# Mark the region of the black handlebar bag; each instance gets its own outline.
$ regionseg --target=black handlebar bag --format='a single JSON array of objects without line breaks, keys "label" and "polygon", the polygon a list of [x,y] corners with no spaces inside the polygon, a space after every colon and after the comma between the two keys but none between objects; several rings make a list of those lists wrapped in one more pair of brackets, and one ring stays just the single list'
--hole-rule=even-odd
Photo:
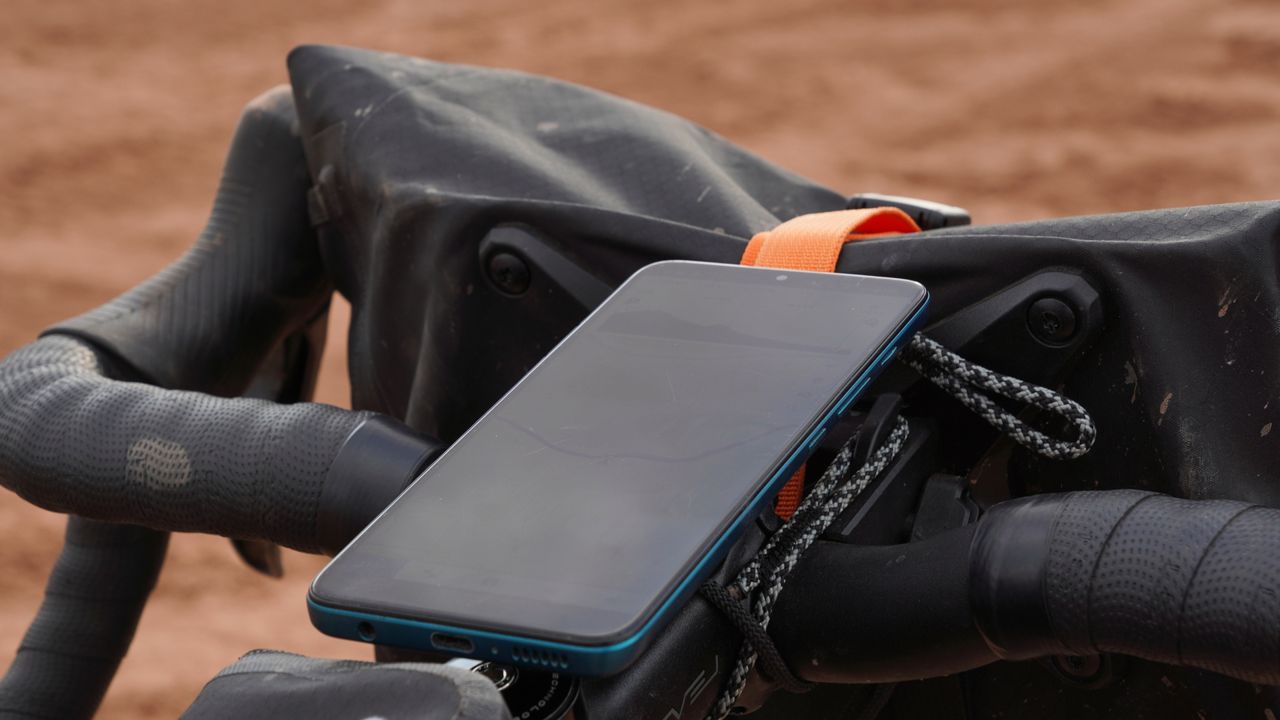
[{"label": "black handlebar bag", "polygon": [[[335,47],[307,46],[290,54],[289,69],[312,181],[309,204],[327,270],[354,310],[349,342],[354,407],[396,415],[422,431],[454,440],[627,276],[647,263],[672,258],[737,263],[751,236],[799,214],[844,209],[846,196],[796,176],[680,118],[600,92],[540,77]],[[1280,485],[1274,480],[1280,446],[1280,203],[1258,202],[937,230],[846,245],[837,271],[911,278],[926,285],[934,298],[926,332],[997,371],[1059,388],[1090,410],[1100,431],[1093,452],[1076,461],[1048,461],[1011,447],[955,403],[902,370],[883,375],[878,389],[900,391],[940,423],[941,466],[964,475],[990,499],[1057,490],[1143,488],[1189,498],[1231,498],[1280,507]],[[1109,683],[1067,690],[1034,663],[999,664],[954,678],[923,682],[901,697],[897,712],[947,717],[1033,716],[1184,717],[1230,710],[1255,690],[1210,674],[1131,660]],[[649,654],[665,653],[661,665],[644,660],[622,679],[588,684],[584,692],[604,707],[624,707],[629,691],[668,692],[674,709],[688,689],[676,636],[690,629],[681,617]]]}]

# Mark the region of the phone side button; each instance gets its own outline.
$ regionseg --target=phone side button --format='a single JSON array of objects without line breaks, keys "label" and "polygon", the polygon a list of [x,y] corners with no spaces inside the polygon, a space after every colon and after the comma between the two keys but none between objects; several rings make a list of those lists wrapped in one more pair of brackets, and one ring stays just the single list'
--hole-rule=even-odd
[{"label": "phone side button", "polygon": [[835,414],[838,416],[842,416],[846,411],[856,396],[856,392],[849,392],[843,400],[842,399],[836,408]]},{"label": "phone side button", "polygon": [[854,386],[839,403],[836,408],[835,413],[838,416],[842,416],[852,403],[857,397],[866,384],[866,378],[864,377],[856,382]]},{"label": "phone side button", "polygon": [[816,432],[807,443],[807,448],[813,448],[824,437],[827,432],[827,428],[823,427]]}]

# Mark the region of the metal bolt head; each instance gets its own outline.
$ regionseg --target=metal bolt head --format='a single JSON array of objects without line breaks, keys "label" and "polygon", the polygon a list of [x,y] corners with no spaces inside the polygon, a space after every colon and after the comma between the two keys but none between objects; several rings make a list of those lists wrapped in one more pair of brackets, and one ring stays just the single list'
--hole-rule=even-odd
[{"label": "metal bolt head", "polygon": [[506,293],[513,295],[520,295],[528,289],[531,277],[529,267],[523,259],[514,254],[507,252],[497,252],[490,256],[487,263],[487,270],[489,278],[497,288]]},{"label": "metal bolt head", "polygon": [[1077,315],[1070,305],[1055,297],[1046,297],[1034,301],[1028,311],[1027,320],[1030,332],[1039,340],[1048,344],[1060,345],[1069,341],[1075,334],[1077,326]]},{"label": "metal bolt head", "polygon": [[1084,690],[1095,690],[1107,687],[1113,683],[1122,673],[1111,655],[1102,654],[1087,656],[1055,656],[1041,661],[1064,685]]},{"label": "metal bolt head", "polygon": [[1065,674],[1078,679],[1092,679],[1102,670],[1102,663],[1100,657],[1096,655],[1090,656],[1055,656],[1053,660],[1057,668]]},{"label": "metal bolt head", "polygon": [[481,675],[492,681],[499,691],[505,690],[516,682],[519,676],[519,672],[517,668],[490,662],[483,662],[470,669],[473,672]]}]

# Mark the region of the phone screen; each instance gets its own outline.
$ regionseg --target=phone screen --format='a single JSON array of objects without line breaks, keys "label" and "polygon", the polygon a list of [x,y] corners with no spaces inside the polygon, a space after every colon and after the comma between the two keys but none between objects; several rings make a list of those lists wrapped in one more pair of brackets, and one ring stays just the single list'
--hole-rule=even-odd
[{"label": "phone screen", "polygon": [[631,278],[436,462],[316,580],[312,594],[324,604],[553,640],[602,643],[633,633],[686,576],[837,399],[920,307],[925,291],[913,282],[881,278],[675,262],[652,265]]}]

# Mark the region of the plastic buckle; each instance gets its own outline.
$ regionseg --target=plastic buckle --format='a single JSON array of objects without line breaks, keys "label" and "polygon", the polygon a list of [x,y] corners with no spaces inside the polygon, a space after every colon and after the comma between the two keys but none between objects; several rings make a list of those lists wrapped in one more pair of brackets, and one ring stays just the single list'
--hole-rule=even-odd
[{"label": "plastic buckle", "polygon": [[963,208],[911,197],[871,193],[859,193],[850,197],[846,205],[846,209],[859,209],[888,206],[897,208],[908,214],[923,230],[927,230],[970,225],[972,221],[969,212]]}]

